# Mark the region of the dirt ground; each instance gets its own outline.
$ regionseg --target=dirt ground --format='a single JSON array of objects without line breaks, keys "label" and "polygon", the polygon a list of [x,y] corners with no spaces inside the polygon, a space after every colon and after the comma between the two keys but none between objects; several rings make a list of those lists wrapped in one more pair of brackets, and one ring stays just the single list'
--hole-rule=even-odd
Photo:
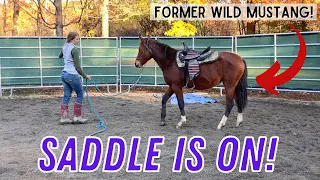
[{"label": "dirt ground", "polygon": [[[143,164],[149,136],[165,136],[164,145],[157,146],[161,151],[160,158],[154,161],[161,165],[159,173],[132,173],[126,172],[127,158],[125,164],[119,172],[113,173],[102,172],[105,152],[102,161],[97,171],[90,173],[72,173],[68,172],[58,173],[54,172],[46,174],[39,171],[37,163],[38,159],[45,157],[40,148],[42,138],[49,136],[55,136],[59,141],[59,149],[53,151],[57,158],[61,156],[61,151],[66,141],[69,136],[77,136],[78,158],[81,154],[84,137],[90,135],[98,130],[95,126],[99,123],[94,114],[89,111],[88,104],[84,99],[84,116],[91,120],[86,124],[76,125],[59,125],[59,109],[61,94],[57,93],[30,94],[21,96],[16,91],[12,98],[0,98],[0,179],[119,179],[232,179],[236,180],[241,179],[308,179],[312,180],[320,179],[320,113],[319,109],[320,105],[319,94],[311,95],[305,95],[305,101],[295,100],[298,95],[279,98],[263,93],[251,93],[247,108],[244,113],[244,121],[239,128],[235,127],[237,114],[235,106],[232,111],[225,127],[220,130],[215,129],[223,116],[225,107],[223,103],[203,104],[186,104],[185,109],[188,122],[179,129],[174,128],[180,119],[179,109],[177,105],[167,104],[167,126],[159,127],[161,100],[154,97],[155,94],[160,94],[164,92],[160,90],[151,92],[147,91],[133,92],[114,97],[102,97],[97,93],[89,93],[93,105],[100,117],[104,119],[108,127],[107,131],[97,135],[102,141],[106,148],[108,136],[120,136],[125,139],[129,148],[132,136],[141,136],[138,158],[138,162]],[[274,172],[268,173],[264,171],[264,164],[267,163],[265,154],[262,171],[258,172],[239,173],[239,166],[240,158],[234,171],[228,174],[224,174],[217,170],[216,162],[218,147],[221,140],[228,135],[236,136],[241,141],[240,148],[242,152],[243,139],[247,136],[253,136],[256,141],[259,136],[267,136],[269,141],[270,136],[279,136],[278,150],[276,156]],[[203,170],[194,174],[187,171],[184,166],[181,173],[173,173],[172,168],[178,136],[203,136],[206,141],[206,148],[200,151],[203,155],[205,161]],[[209,93],[208,96],[216,99],[224,100],[215,93]],[[187,150],[184,158],[193,157]],[[72,98],[72,103],[76,99]]]}]

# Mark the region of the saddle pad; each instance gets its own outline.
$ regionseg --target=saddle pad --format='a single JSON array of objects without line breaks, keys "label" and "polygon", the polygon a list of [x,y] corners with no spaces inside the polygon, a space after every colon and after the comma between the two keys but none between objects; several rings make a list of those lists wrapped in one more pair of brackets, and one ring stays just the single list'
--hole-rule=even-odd
[{"label": "saddle pad", "polygon": [[185,64],[183,61],[182,63],[179,57],[179,55],[181,51],[178,51],[176,55],[176,61],[179,68],[183,68],[185,65]]},{"label": "saddle pad", "polygon": [[196,60],[194,61],[190,61],[188,69],[191,80],[192,79],[194,75],[200,71],[198,62]]},{"label": "saddle pad", "polygon": [[[209,57],[202,61],[201,62],[200,60],[198,65],[197,61],[195,64],[198,66],[199,66],[200,63],[201,64],[210,63],[218,59],[220,55],[220,52],[218,51],[214,51]],[[182,63],[179,57],[179,53],[182,51],[178,51],[176,57],[176,62],[178,66],[178,67],[182,68],[186,65],[185,64],[183,61]],[[190,61],[189,67],[192,64],[190,63],[194,61]]]}]

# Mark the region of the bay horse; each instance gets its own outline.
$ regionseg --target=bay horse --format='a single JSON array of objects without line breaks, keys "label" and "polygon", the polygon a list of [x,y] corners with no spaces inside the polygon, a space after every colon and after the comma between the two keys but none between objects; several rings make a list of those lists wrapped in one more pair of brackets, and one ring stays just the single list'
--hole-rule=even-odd
[{"label": "bay horse", "polygon": [[[205,90],[217,86],[221,81],[225,87],[226,101],[225,112],[220,122],[217,127],[217,129],[221,129],[226,123],[229,115],[234,105],[234,101],[237,103],[238,112],[236,126],[237,127],[243,122],[243,112],[247,104],[247,66],[245,60],[238,55],[231,52],[219,52],[219,55],[216,60],[210,63],[200,64],[199,67],[199,75],[192,81],[194,89],[199,90]],[[142,68],[145,63],[147,63],[150,59],[154,59],[163,72],[164,81],[169,86],[162,98],[162,105],[160,126],[166,125],[165,119],[166,115],[166,104],[169,98],[175,93],[177,98],[181,115],[181,119],[175,128],[180,128],[187,120],[185,115],[183,93],[182,89],[185,85],[185,72],[178,67],[177,58],[180,51],[158,41],[147,38],[143,38],[139,35],[140,42],[139,49],[135,62],[135,66],[138,68]],[[188,81],[188,88],[190,85],[190,78]],[[198,55],[201,54],[195,51]]]}]

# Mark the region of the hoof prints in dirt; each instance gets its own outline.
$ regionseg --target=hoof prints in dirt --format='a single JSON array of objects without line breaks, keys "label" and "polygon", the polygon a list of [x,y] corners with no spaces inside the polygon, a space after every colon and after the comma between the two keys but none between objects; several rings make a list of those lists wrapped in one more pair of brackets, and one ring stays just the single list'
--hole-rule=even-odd
[{"label": "hoof prints in dirt", "polygon": [[[307,105],[274,100],[259,100],[249,101],[248,107],[244,112],[244,120],[240,127],[235,127],[237,115],[237,109],[235,105],[225,125],[219,132],[216,128],[223,115],[225,106],[220,104],[203,105],[199,104],[185,104],[187,121],[178,131],[175,127],[180,120],[180,112],[177,105],[172,105],[168,102],[167,107],[166,126],[160,126],[161,100],[146,95],[111,98],[92,97],[91,102],[99,116],[107,122],[108,131],[98,135],[105,144],[109,136],[123,136],[129,146],[132,136],[141,136],[141,141],[138,160],[143,163],[146,150],[148,136],[165,136],[165,142],[163,146],[159,146],[161,153],[160,159],[155,159],[156,162],[161,164],[161,173],[127,173],[124,168],[116,173],[110,174],[100,172],[101,167],[94,173],[74,173],[71,178],[78,179],[191,179],[207,179],[211,177],[215,179],[319,179],[320,145],[319,119],[320,115],[319,107],[311,104]],[[45,176],[37,170],[37,158],[44,157],[40,149],[40,144],[43,137],[50,135],[57,137],[60,143],[58,152],[60,152],[68,136],[78,136],[78,147],[82,149],[84,136],[94,133],[98,130],[95,126],[99,123],[94,115],[88,108],[88,104],[84,101],[84,117],[90,119],[89,124],[59,126],[60,112],[60,99],[32,99],[16,100],[4,99],[0,109],[1,118],[0,131],[1,138],[0,145],[1,158],[0,167],[1,179],[27,179],[64,179],[69,178],[69,173],[59,174],[55,173]],[[260,136],[279,136],[279,143],[275,163],[275,171],[271,173],[259,172],[261,173],[239,173],[238,165],[233,172],[229,174],[220,173],[216,167],[216,159],[218,146],[222,138],[230,135],[237,136],[242,143],[245,136],[252,136],[256,139]],[[205,159],[204,169],[196,174],[191,174],[183,168],[181,173],[171,173],[177,139],[180,136],[205,136],[207,149],[200,150]],[[73,102],[70,106],[70,115],[72,115]],[[22,157],[24,163],[18,163]],[[190,153],[185,156],[192,157]],[[4,163],[8,167],[3,167]]]}]

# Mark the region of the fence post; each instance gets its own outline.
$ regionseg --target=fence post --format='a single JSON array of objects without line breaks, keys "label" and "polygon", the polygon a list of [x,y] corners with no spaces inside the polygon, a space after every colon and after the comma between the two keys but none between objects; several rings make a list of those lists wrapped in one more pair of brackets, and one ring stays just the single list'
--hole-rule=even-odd
[{"label": "fence post", "polygon": [[238,53],[237,48],[237,39],[238,41],[237,36],[235,36],[234,44],[235,48],[235,53],[237,54]]},{"label": "fence post", "polygon": [[232,42],[231,40],[232,47],[232,54],[234,51],[234,38],[235,37],[231,36],[231,37]]},{"label": "fence post", "polygon": [[40,74],[41,88],[43,85],[43,76],[42,61],[42,54],[41,50],[42,52],[41,43],[41,37],[38,38],[39,42],[39,53],[40,59],[39,57],[40,69]]},{"label": "fence post", "polygon": [[[274,64],[277,60],[277,37],[276,39],[277,35],[275,33],[274,36]],[[275,90],[277,91],[278,90],[277,86],[275,86]],[[279,74],[277,73],[274,75],[276,76]]]},{"label": "fence post", "polygon": [[119,59],[120,54],[119,47],[118,37],[116,37],[116,54],[117,58],[115,59],[117,59],[116,68],[116,93],[120,92],[119,91],[119,84],[120,86],[119,77],[119,67],[120,61],[119,63],[120,57]]},{"label": "fence post", "polygon": [[[155,78],[154,85],[157,86],[157,64],[154,60],[153,63],[154,61],[154,69],[155,73],[154,71]],[[155,37],[155,40],[158,40],[158,37]]]},{"label": "fence post", "polygon": [[195,37],[192,37],[192,47],[194,51],[195,48]]},{"label": "fence post", "polygon": [[121,50],[122,44],[121,40],[122,38],[120,35],[119,40],[119,77],[120,75],[119,80],[120,84],[119,91],[121,94],[122,90],[122,63]]},{"label": "fence post", "polygon": [[[82,55],[82,40],[81,42],[82,38],[80,38],[80,64],[83,69]],[[85,82],[83,81],[83,77],[81,75],[82,83]]]}]

